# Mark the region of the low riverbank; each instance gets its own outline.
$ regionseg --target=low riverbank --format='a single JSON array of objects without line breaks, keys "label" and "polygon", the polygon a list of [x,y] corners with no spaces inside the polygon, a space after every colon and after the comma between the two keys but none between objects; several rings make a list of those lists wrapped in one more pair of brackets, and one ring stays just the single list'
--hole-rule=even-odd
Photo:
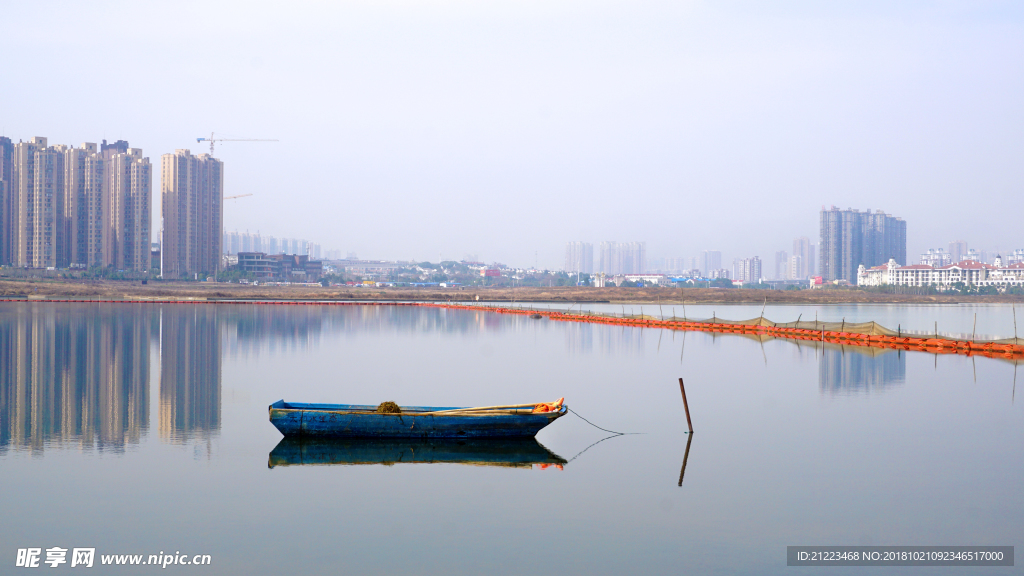
[{"label": "low riverbank", "polygon": [[579,303],[697,303],[748,304],[752,303],[821,305],[861,303],[922,304],[993,303],[1024,302],[1024,296],[1016,295],[984,296],[974,295],[935,295],[889,294],[852,289],[793,290],[785,291],[727,288],[646,288],[532,287],[504,288],[470,287],[458,288],[358,287],[257,286],[221,283],[150,281],[146,284],[136,281],[108,281],[2,280],[0,284],[0,297],[38,299],[101,299],[116,300],[185,299],[208,300],[230,299],[289,300],[356,300],[445,302],[449,301]]}]

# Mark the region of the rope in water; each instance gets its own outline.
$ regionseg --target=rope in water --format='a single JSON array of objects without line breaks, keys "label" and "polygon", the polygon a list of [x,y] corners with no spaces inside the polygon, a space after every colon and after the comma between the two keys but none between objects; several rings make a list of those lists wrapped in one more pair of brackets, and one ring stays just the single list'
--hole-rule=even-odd
[{"label": "rope in water", "polygon": [[582,450],[570,459],[566,461],[566,464],[573,461],[581,455],[592,447],[604,441],[624,434],[617,433],[610,436],[601,439],[593,443]]},{"label": "rope in water", "polygon": [[572,413],[578,417],[592,426],[600,430],[616,435],[637,434],[635,433],[627,433],[614,431],[603,428],[594,424],[573,410],[566,407],[568,411]]}]

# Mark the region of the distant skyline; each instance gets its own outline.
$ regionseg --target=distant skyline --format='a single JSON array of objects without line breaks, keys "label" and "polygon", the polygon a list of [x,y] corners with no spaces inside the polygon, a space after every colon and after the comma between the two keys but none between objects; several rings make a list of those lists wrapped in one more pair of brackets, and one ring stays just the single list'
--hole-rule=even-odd
[{"label": "distant skyline", "polygon": [[[817,244],[820,206],[882,209],[907,220],[908,259],[958,239],[990,254],[1024,247],[1016,205],[1024,185],[1024,5],[1013,2],[872,3],[654,2],[372,2],[267,4],[184,1],[173,4],[96,2],[87,4],[10,3],[4,6],[0,32],[7,46],[32,46],[23,57],[7,59],[2,85],[4,108],[0,132],[16,141],[43,135],[56,144],[127,140],[154,158],[181,149],[208,152],[200,136],[275,138],[278,142],[218,142],[215,156],[225,162],[225,195],[252,193],[254,197],[225,205],[224,230],[274,230],[372,259],[460,260],[466,253],[518,266],[562,267],[566,241],[643,238],[653,259],[699,256],[706,249],[720,250],[728,261],[757,254],[766,262],[804,235]],[[118,65],[71,66],[66,56],[98,41]],[[156,205],[152,231],[160,230],[160,205]]]}]

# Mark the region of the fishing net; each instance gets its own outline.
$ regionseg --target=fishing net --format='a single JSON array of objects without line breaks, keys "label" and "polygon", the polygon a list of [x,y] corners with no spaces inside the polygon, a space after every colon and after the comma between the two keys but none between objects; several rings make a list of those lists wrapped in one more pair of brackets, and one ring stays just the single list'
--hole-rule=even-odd
[{"label": "fishing net", "polygon": [[[860,334],[871,336],[934,338],[953,341],[973,342],[980,344],[990,343],[1001,345],[1024,345],[1024,338],[1000,338],[979,334],[952,333],[941,331],[910,330],[899,327],[892,329],[873,322],[828,322],[815,320],[784,322],[774,322],[764,317],[759,317],[743,320],[730,320],[714,316],[710,318],[691,318],[675,316],[667,316],[578,310],[567,312],[571,315],[599,319],[646,321],[683,322],[694,324],[769,327],[788,329],[809,330],[814,332]],[[549,309],[523,308],[530,312],[554,312]]]},{"label": "fishing net", "polygon": [[380,404],[379,405],[376,410],[377,413],[388,414],[401,414],[401,409],[395,402],[391,401],[387,401]]}]

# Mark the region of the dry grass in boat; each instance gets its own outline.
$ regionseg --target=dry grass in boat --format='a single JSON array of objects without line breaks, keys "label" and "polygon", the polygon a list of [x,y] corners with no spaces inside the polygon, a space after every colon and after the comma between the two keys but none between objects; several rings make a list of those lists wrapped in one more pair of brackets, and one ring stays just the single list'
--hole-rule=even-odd
[{"label": "dry grass in boat", "polygon": [[391,401],[387,401],[382,403],[377,407],[376,412],[384,414],[401,414],[401,409],[395,402]]}]

